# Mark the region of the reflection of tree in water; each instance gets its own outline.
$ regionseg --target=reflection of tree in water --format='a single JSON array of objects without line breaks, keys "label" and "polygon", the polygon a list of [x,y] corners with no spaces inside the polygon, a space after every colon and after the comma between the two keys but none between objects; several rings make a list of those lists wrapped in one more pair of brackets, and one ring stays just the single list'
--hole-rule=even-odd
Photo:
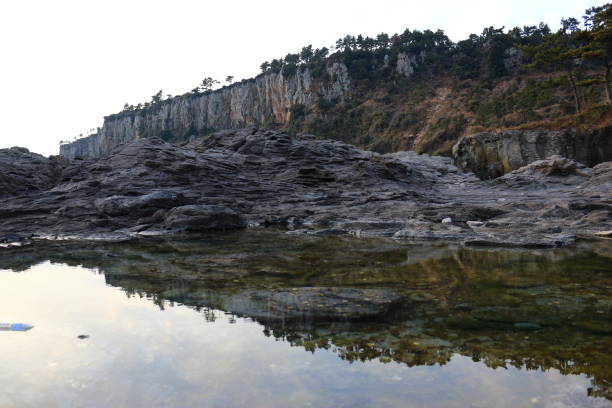
[{"label": "reflection of tree in water", "polygon": [[591,395],[612,399],[612,276],[610,268],[610,246],[602,244],[542,251],[506,250],[475,250],[438,244],[404,245],[391,241],[359,240],[337,237],[316,239],[251,233],[242,235],[216,236],[212,241],[146,241],[135,244],[53,244],[48,246],[5,251],[0,259],[0,269],[26,270],[28,266],[48,259],[71,265],[82,265],[104,273],[108,284],[123,288],[127,296],[149,299],[162,309],[179,302],[201,312],[206,322],[215,322],[225,317],[230,324],[237,320],[230,307],[224,307],[224,299],[246,289],[298,287],[302,286],[392,288],[408,299],[401,317],[386,318],[384,323],[339,321],[323,322],[296,322],[260,321],[265,334],[314,353],[319,349],[331,350],[347,362],[375,360],[412,366],[446,364],[454,354],[466,355],[492,368],[513,367],[529,370],[555,369],[564,374],[585,374],[593,380]]},{"label": "reflection of tree in water", "polygon": [[451,328],[438,324],[434,319],[418,322],[419,327],[395,325],[369,325],[365,323],[357,323],[339,328],[331,323],[306,328],[281,326],[277,324],[267,324],[263,331],[264,335],[287,341],[292,347],[300,347],[314,354],[317,349],[334,351],[338,357],[351,363],[377,360],[383,363],[393,362],[409,366],[444,365],[456,354],[467,356],[475,362],[481,362],[491,369],[512,367],[523,370],[547,371],[554,369],[565,375],[585,375],[593,382],[588,395],[612,399],[612,354],[612,336],[595,335],[578,331],[572,328],[549,328],[536,331],[494,330],[486,329],[473,332]]}]

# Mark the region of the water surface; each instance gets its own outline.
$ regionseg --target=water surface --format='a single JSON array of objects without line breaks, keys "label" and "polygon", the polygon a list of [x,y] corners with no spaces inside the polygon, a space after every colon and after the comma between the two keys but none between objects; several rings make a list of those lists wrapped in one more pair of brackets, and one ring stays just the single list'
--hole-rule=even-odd
[{"label": "water surface", "polygon": [[[540,251],[508,250],[471,250],[447,244],[401,244],[389,241],[247,233],[172,240],[152,240],[128,244],[42,244],[4,251],[0,260],[0,321],[19,321],[36,326],[26,333],[0,332],[2,358],[0,407],[148,407],[227,406],[400,407],[611,407],[612,356],[612,308],[610,248],[607,244],[582,244],[578,248]],[[392,313],[370,321],[319,319],[312,315],[301,319],[253,318],[220,310],[230,304],[225,300],[248,289],[300,287],[380,287],[396,289],[406,300]]]}]

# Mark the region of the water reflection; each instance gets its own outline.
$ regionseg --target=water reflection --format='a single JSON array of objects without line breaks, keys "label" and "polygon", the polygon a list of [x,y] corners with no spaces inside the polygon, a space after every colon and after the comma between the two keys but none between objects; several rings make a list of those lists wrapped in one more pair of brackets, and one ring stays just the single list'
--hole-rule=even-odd
[{"label": "water reflection", "polygon": [[[292,237],[270,233],[225,234],[199,240],[149,240],[134,244],[47,244],[2,251],[0,268],[27,273],[0,273],[0,321],[29,321],[37,327],[28,333],[2,333],[0,339],[3,358],[1,406],[65,406],[67,400],[78,406],[417,406],[610,406],[612,373],[612,308],[610,248],[603,243],[549,251],[468,250],[457,246],[401,244],[390,241],[331,238]],[[363,303],[350,296],[349,288],[370,297],[371,289],[391,291],[399,299],[368,318],[357,309],[378,306],[376,299]],[[326,298],[339,297],[333,306],[302,303],[324,292]],[[102,273],[89,274],[77,265]],[[80,334],[91,335],[89,339],[77,339]]]}]

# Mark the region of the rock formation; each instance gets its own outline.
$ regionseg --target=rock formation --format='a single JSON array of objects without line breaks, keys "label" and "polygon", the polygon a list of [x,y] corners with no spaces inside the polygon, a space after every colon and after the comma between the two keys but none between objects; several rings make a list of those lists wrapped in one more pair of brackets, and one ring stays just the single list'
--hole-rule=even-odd
[{"label": "rock formation", "polygon": [[480,177],[485,179],[494,178],[529,164],[534,161],[557,155],[573,159],[590,167],[603,162],[612,160],[612,126],[588,131],[582,131],[575,129],[569,129],[561,131],[533,131],[511,130],[499,132],[485,132],[461,138],[453,149],[453,154],[456,164],[463,169],[472,171]]},{"label": "rock formation", "polygon": [[290,116],[290,108],[296,104],[309,105],[315,104],[319,99],[330,100],[335,99],[341,101],[348,97],[351,89],[351,82],[345,64],[335,63],[327,68],[327,80],[315,79],[310,69],[306,68],[290,76],[271,72],[254,79],[232,85],[210,93],[182,95],[162,102],[157,106],[146,109],[107,116],[102,127],[97,134],[60,146],[60,154],[66,157],[97,157],[109,153],[114,147],[144,137],[167,135],[175,140],[201,134],[210,129],[233,129],[253,125],[286,123]]},{"label": "rock formation", "polygon": [[[286,124],[291,117],[291,108],[296,105],[313,106],[322,101],[341,103],[351,98],[353,91],[353,82],[344,63],[336,62],[327,66],[323,74],[316,74],[308,67],[299,68],[295,74],[289,75],[282,72],[270,72],[211,92],[195,94],[191,93],[168,99],[148,108],[133,111],[123,112],[105,117],[104,123],[97,133],[60,146],[60,154],[68,158],[81,157],[99,157],[108,153],[116,146],[144,137],[156,136],[175,141],[206,133],[212,129],[235,129],[253,125]],[[392,72],[401,77],[410,77],[415,71],[419,60],[423,58],[401,52],[395,58],[396,62]]]},{"label": "rock formation", "polygon": [[[36,235],[49,238],[108,238],[119,239],[192,230],[224,229],[275,225],[291,229],[293,234],[352,234],[360,236],[393,236],[398,239],[439,239],[458,240],[470,245],[553,246],[572,243],[576,236],[612,230],[611,161],[589,169],[565,158],[551,158],[522,168],[492,182],[481,181],[453,166],[450,159],[404,152],[383,155],[358,149],[342,142],[317,139],[310,135],[291,136],[281,131],[249,129],[221,132],[180,145],[167,143],[158,138],[139,139],[119,146],[106,157],[71,160],[45,159],[21,149],[0,150],[0,163],[25,162],[26,178],[44,180],[36,189],[13,189],[0,208],[0,236],[7,234]],[[4,175],[5,185],[18,185],[24,175],[10,172]]]}]

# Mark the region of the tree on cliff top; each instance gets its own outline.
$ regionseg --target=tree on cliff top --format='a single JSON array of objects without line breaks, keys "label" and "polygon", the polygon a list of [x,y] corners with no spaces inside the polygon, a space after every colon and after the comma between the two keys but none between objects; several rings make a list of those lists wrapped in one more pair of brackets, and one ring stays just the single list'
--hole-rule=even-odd
[{"label": "tree on cliff top", "polygon": [[156,104],[162,101],[163,93],[163,91],[161,90],[151,97],[151,104]]},{"label": "tree on cliff top", "polygon": [[576,77],[576,61],[577,57],[575,53],[576,49],[575,43],[576,35],[576,27],[573,23],[573,21],[563,20],[563,27],[558,31],[552,34],[546,35],[541,43],[536,45],[517,45],[531,60],[530,64],[523,65],[526,69],[547,68],[559,71],[564,71],[570,85],[573,94],[575,107],[577,113],[581,112],[581,106]]},{"label": "tree on cliff top", "polygon": [[199,90],[202,92],[206,93],[212,91],[213,87],[221,82],[217,81],[219,80],[214,79],[211,77],[205,77],[199,86]]},{"label": "tree on cliff top", "polygon": [[587,10],[584,17],[586,30],[578,32],[577,36],[585,44],[573,51],[573,56],[581,60],[590,62],[603,68],[604,72],[602,79],[582,81],[579,85],[603,84],[606,96],[606,102],[612,105],[612,92],[610,85],[612,66],[612,4],[608,3],[599,7],[593,7]]}]

